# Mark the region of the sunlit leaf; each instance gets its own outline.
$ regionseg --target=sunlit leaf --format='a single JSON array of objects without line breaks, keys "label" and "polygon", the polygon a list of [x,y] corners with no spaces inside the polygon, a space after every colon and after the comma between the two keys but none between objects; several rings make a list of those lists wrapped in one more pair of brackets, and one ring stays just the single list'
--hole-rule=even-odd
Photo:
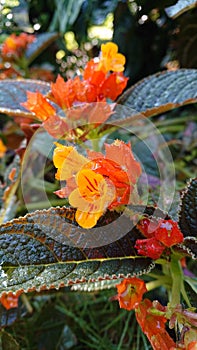
[{"label": "sunlit leaf", "polygon": [[117,114],[112,115],[110,119],[111,121],[115,120],[121,124],[132,122],[132,119],[141,113],[148,117],[153,116],[184,105],[197,102],[197,69],[180,69],[175,71],[167,71],[149,76],[139,82],[130,88],[118,99],[118,103],[122,104],[130,108],[126,113],[122,113],[120,122],[119,120],[120,116]]},{"label": "sunlit leaf", "polygon": [[41,52],[42,52],[54,41],[58,38],[59,34],[57,33],[53,33],[49,32],[51,33],[43,33],[39,34],[36,36],[36,40],[28,46],[28,48],[26,51],[26,57],[28,60],[29,65]]},{"label": "sunlit leaf", "polygon": [[4,80],[0,81],[0,113],[15,117],[19,116],[27,118],[28,117],[34,119],[33,114],[29,112],[20,105],[27,100],[26,93],[28,90],[33,92],[38,91],[45,95],[49,92],[50,88],[50,84],[40,81],[34,80],[30,80],[26,79],[24,80]]},{"label": "sunlit leaf", "polygon": [[197,237],[197,178],[193,178],[190,182],[184,191],[181,197],[181,207],[179,215],[179,225],[183,234],[187,237],[188,236]]},{"label": "sunlit leaf", "polygon": [[33,290],[39,291],[43,289],[56,288],[77,283],[93,282],[101,280],[119,278],[125,276],[144,273],[150,270],[153,266],[151,259],[145,258],[138,256],[134,248],[135,242],[141,235],[133,225],[132,221],[124,215],[120,216],[109,212],[99,222],[99,227],[88,230],[78,227],[74,219],[74,210],[64,207],[60,208],[52,208],[48,210],[38,211],[12,221],[5,224],[0,227],[0,242],[1,248],[0,255],[1,273],[0,284],[0,293],[11,291],[15,292],[20,290],[25,292]]},{"label": "sunlit leaf", "polygon": [[197,5],[197,1],[195,0],[179,0],[176,4],[165,9],[169,17],[175,18],[179,16],[186,11],[187,11],[193,8]]}]

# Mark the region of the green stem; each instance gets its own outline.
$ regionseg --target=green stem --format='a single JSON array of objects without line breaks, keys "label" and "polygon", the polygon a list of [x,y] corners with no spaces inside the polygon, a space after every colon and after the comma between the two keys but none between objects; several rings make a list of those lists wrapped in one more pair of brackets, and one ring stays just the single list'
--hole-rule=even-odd
[{"label": "green stem", "polygon": [[99,142],[99,138],[93,138],[92,140],[91,138],[92,146],[92,147],[94,151],[99,152],[100,151]]},{"label": "green stem", "polygon": [[170,303],[172,307],[174,307],[181,302],[181,291],[183,284],[183,275],[181,266],[180,261],[180,257],[178,258],[174,255],[172,255],[171,259],[170,268],[172,279],[172,286],[171,297],[171,301]]}]

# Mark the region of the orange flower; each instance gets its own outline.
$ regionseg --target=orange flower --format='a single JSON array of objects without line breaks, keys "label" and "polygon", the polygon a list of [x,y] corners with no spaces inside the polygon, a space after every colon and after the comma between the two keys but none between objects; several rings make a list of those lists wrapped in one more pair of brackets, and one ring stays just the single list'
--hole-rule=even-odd
[{"label": "orange flower", "polygon": [[114,192],[113,185],[104,179],[103,175],[97,174],[91,170],[87,169],[83,169],[79,171],[76,177],[76,180],[78,188],[71,192],[69,197],[69,201],[70,205],[77,208],[77,211],[75,215],[76,220],[81,227],[85,228],[91,228],[95,226],[98,220],[103,214],[114,197]]},{"label": "orange flower", "polygon": [[189,344],[188,345],[187,350],[197,350],[197,341],[193,340],[195,341],[193,341]]},{"label": "orange flower", "polygon": [[120,165],[122,170],[126,172],[132,184],[135,184],[137,180],[141,174],[141,168],[140,163],[136,161],[132,152],[130,143],[126,144],[122,141],[120,140],[116,140],[111,144],[105,144],[106,158],[112,160]]},{"label": "orange flower", "polygon": [[21,293],[22,292],[18,292],[16,295],[11,292],[7,293],[9,294],[3,294],[0,298],[0,302],[4,307],[4,309],[5,307],[7,311],[8,310],[12,308],[17,308],[18,306],[18,299]]},{"label": "orange flower", "polygon": [[3,143],[1,139],[0,140],[0,158],[2,158],[6,152],[7,148]]},{"label": "orange flower", "polygon": [[[129,145],[117,141],[108,147],[106,144],[106,153],[111,159],[106,158],[103,154],[95,152],[88,151],[88,159],[78,153],[75,148],[66,146],[56,143],[56,148],[54,152],[53,159],[54,164],[57,169],[56,177],[57,179],[67,181],[66,187],[65,187],[55,193],[62,198],[69,195],[69,200],[70,204],[78,209],[76,215],[77,220],[80,225],[84,227],[92,225],[93,227],[99,218],[107,208],[112,209],[128,204],[130,200],[130,196],[141,170],[139,163],[134,159]],[[88,176],[90,176],[89,182],[96,184],[95,192],[89,192],[88,181]],[[94,214],[92,213],[96,212],[91,219],[91,223],[84,224],[85,215]],[[132,161],[132,168],[133,174],[130,175],[127,171],[130,171],[131,163]],[[91,198],[97,198],[97,200],[93,206]],[[81,218],[83,210],[83,219],[78,219],[80,215]],[[115,152],[119,152],[119,159]],[[117,164],[113,159],[119,160]],[[102,187],[99,183],[103,180]]]},{"label": "orange flower", "polygon": [[98,70],[101,70],[105,72],[105,73],[111,71],[117,72],[121,72],[124,70],[125,60],[125,56],[119,53],[118,52],[118,47],[115,43],[111,42],[106,43],[108,44],[102,44],[101,47],[101,54],[100,61],[98,66]]},{"label": "orange flower", "polygon": [[148,299],[144,299],[138,306],[135,310],[136,316],[136,318],[142,330],[148,338],[154,350],[169,350],[170,348],[175,346],[175,344],[171,337],[169,335],[165,328],[165,324],[167,320],[164,316],[156,315],[151,314],[151,312],[152,302]]},{"label": "orange flower", "polygon": [[33,35],[29,35],[25,33],[21,33],[20,35],[12,34],[5,40],[2,46],[1,52],[3,57],[10,57],[19,58],[23,55],[25,50],[29,44],[33,42],[35,40],[35,36]]},{"label": "orange flower", "polygon": [[32,92],[28,91],[27,94],[27,101],[23,103],[21,103],[21,105],[30,111],[34,113],[39,120],[44,121],[53,116],[56,114],[56,110],[55,109],[40,92]]},{"label": "orange flower", "polygon": [[54,96],[54,98],[55,103],[56,103],[63,109],[70,108],[73,104],[73,103],[76,99],[76,95],[74,89],[76,78],[73,80],[69,79],[66,83],[64,80],[59,74],[55,82],[56,83],[51,83],[51,91],[53,96],[52,99],[52,101]]},{"label": "orange flower", "polygon": [[116,285],[118,291],[118,295],[111,298],[111,300],[118,300],[120,308],[123,308],[129,310],[135,309],[141,301],[144,293],[147,291],[144,281],[138,278],[134,277],[132,278],[125,278],[120,284]]},{"label": "orange flower", "polygon": [[124,73],[112,73],[104,80],[100,87],[99,93],[98,95],[100,99],[104,97],[109,98],[113,101],[115,101],[117,97],[121,94],[126,87],[127,85],[128,78],[127,78],[122,74]]}]

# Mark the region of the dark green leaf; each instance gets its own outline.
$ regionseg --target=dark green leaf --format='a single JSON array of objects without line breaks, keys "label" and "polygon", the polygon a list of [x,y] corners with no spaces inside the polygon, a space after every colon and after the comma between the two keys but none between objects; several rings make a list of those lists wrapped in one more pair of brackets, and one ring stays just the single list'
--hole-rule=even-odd
[{"label": "dark green leaf", "polygon": [[197,57],[196,53],[197,41],[197,20],[196,22],[197,14],[197,7],[195,10],[187,12],[180,18],[179,27],[179,32],[177,38],[177,57],[180,63],[180,66],[184,68],[197,68]]},{"label": "dark green leaf", "polygon": [[193,8],[197,5],[197,1],[195,0],[180,0],[173,6],[168,7],[170,8],[166,8],[166,12],[170,17],[175,18],[177,17],[186,11],[187,11],[192,8]]},{"label": "dark green leaf", "polygon": [[0,334],[0,349],[3,350],[20,350],[19,344],[16,341],[11,334],[8,333],[4,331],[1,331]]},{"label": "dark green leaf", "polygon": [[187,237],[188,236],[197,237],[197,178],[191,180],[181,196],[181,207],[179,215],[179,225],[183,234]]},{"label": "dark green leaf", "polygon": [[180,253],[193,258],[193,259],[197,259],[197,239],[193,237],[186,237],[183,243],[179,244],[175,247],[174,246],[175,251],[179,252]]},{"label": "dark green leaf", "polygon": [[86,230],[78,227],[74,219],[75,211],[65,207],[60,208],[52,208],[48,210],[39,211],[29,214],[22,218],[16,219],[1,226],[0,229],[0,243],[1,247],[0,256],[1,271],[0,288],[0,293],[11,291],[15,292],[19,290],[27,291],[54,288],[58,288],[62,286],[85,282],[95,282],[100,280],[118,278],[125,276],[144,273],[150,270],[153,266],[151,259],[138,256],[134,248],[136,240],[141,237],[140,233],[135,229],[131,220],[124,215],[120,216],[114,213],[108,212],[99,222],[98,226],[90,230]]},{"label": "dark green leaf", "polygon": [[[138,117],[140,113],[148,117],[159,114],[186,104],[197,102],[197,70],[193,69],[180,69],[175,71],[166,71],[152,75],[142,80],[130,88],[119,98],[117,102],[124,105],[129,108],[129,111],[123,115],[120,121],[118,119],[119,115],[114,114],[111,118],[111,120],[115,120],[121,124],[132,122],[133,117]],[[130,111],[130,117],[127,116]]]},{"label": "dark green leaf", "polygon": [[45,95],[49,92],[50,88],[50,84],[45,82],[35,80],[31,80],[25,79],[27,80],[4,80],[0,81],[0,113],[6,114],[15,117],[19,116],[22,117],[26,117],[34,119],[33,113],[27,111],[20,105],[27,100],[26,92],[29,91],[33,92],[38,91]]},{"label": "dark green leaf", "polygon": [[38,34],[35,41],[29,45],[27,50],[26,51],[26,57],[28,60],[29,65],[41,52],[42,52],[54,41],[58,38],[59,34],[57,33],[41,33],[43,34]]},{"label": "dark green leaf", "polygon": [[146,11],[150,11],[151,9],[160,8],[162,9],[168,6],[174,5],[179,0],[155,0],[151,1],[143,0],[136,0],[136,1],[139,6],[143,6],[143,9]]}]

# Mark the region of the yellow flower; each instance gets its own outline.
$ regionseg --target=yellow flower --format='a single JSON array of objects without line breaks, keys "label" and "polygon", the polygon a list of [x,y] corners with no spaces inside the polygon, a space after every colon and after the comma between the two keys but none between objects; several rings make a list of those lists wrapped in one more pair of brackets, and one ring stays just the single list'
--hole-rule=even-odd
[{"label": "yellow flower", "polygon": [[0,140],[0,157],[1,159],[4,155],[7,149],[7,148],[3,143],[1,139]]},{"label": "yellow flower", "polygon": [[111,182],[107,181],[101,174],[97,174],[93,171],[89,169],[83,169],[76,175],[77,188],[70,193],[69,200],[70,205],[78,209],[77,210],[75,216],[76,220],[80,226],[87,229],[95,226],[98,220],[103,214],[109,205],[113,200],[115,196],[115,191],[114,187]]},{"label": "yellow flower", "polygon": [[98,70],[101,70],[105,72],[111,71],[116,72],[120,72],[124,71],[124,67],[125,63],[126,60],[124,55],[119,53],[118,52],[118,47],[115,43],[109,42],[106,44],[102,44],[101,47],[101,54],[100,61],[98,65]]},{"label": "yellow flower", "polygon": [[56,168],[58,169],[55,177],[59,180],[67,180],[78,173],[77,172],[88,162],[88,159],[79,154],[74,147],[70,146],[65,146],[61,144],[57,143],[55,143],[56,147],[54,151],[53,157],[53,161]]}]

